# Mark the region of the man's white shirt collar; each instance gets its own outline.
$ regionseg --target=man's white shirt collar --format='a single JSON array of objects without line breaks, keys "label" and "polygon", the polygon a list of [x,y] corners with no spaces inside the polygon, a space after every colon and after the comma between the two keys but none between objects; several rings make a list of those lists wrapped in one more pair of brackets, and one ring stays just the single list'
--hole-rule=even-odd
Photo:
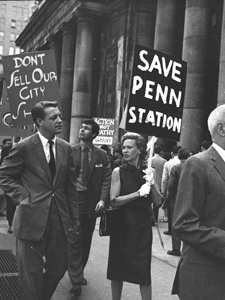
[{"label": "man's white shirt collar", "polygon": [[[49,147],[48,139],[46,139],[38,130],[37,134],[39,135],[43,148],[47,161],[49,162],[50,158]],[[55,139],[51,140],[54,142],[53,147],[53,152],[56,159],[56,153],[55,149],[56,137],[53,138]]]},{"label": "man's white shirt collar", "polygon": [[212,144],[212,145],[221,157],[225,162],[225,150],[220,147],[220,146],[215,143]]},{"label": "man's white shirt collar", "polygon": [[[48,141],[50,140],[46,139],[39,131],[37,132],[41,140],[43,147],[48,147],[49,143],[48,145]],[[56,138],[55,136],[53,140],[52,140],[54,143],[55,146]]]}]

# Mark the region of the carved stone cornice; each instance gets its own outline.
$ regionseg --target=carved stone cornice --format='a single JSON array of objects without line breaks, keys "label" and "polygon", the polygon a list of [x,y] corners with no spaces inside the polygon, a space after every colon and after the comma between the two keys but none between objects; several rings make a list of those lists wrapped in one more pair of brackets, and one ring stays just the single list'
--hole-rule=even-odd
[{"label": "carved stone cornice", "polygon": [[96,22],[96,19],[98,15],[94,12],[86,8],[79,7],[74,14],[75,18],[77,23],[83,22],[94,23]]},{"label": "carved stone cornice", "polygon": [[[77,18],[75,15],[80,15],[79,11],[84,11],[88,13],[87,20],[92,21],[91,15],[96,16],[104,15],[107,10],[107,2],[103,3],[100,1],[92,0],[88,1],[74,0],[55,0],[53,1],[46,1],[32,16],[29,22],[20,35],[17,40],[17,45],[26,51],[31,51],[43,46],[48,40],[50,35],[56,34],[61,28],[63,24]],[[84,20],[82,17],[78,20]]]}]

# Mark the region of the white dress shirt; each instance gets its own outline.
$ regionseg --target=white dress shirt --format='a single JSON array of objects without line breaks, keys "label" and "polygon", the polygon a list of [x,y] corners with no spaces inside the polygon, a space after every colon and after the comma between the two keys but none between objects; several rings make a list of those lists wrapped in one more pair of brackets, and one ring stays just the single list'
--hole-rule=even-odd
[{"label": "white dress shirt", "polygon": [[[50,144],[48,143],[48,139],[46,139],[38,130],[38,134],[40,138],[43,148],[48,164],[50,160]],[[55,145],[56,141],[56,137],[52,140],[53,142],[53,153],[56,161],[56,149]]]}]

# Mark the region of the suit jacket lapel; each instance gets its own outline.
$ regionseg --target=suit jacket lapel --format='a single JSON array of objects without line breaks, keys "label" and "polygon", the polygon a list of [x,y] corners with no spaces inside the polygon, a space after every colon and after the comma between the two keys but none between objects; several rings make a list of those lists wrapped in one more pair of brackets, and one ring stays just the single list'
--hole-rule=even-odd
[{"label": "suit jacket lapel", "polygon": [[59,141],[60,140],[56,138],[56,157],[55,161],[56,165],[56,172],[54,180],[55,181],[57,176],[59,172],[60,163],[63,159],[63,154],[62,147]]},{"label": "suit jacket lapel", "polygon": [[225,182],[225,163],[224,161],[215,149],[215,148],[211,146],[209,150],[208,149],[209,155],[211,159],[214,163],[214,165],[216,169],[221,176],[224,180]]},{"label": "suit jacket lapel", "polygon": [[35,136],[34,134],[33,145],[34,151],[38,158],[44,169],[48,175],[50,180],[51,180],[51,175],[50,171],[45,154],[43,148],[42,144],[38,135],[37,133]]}]

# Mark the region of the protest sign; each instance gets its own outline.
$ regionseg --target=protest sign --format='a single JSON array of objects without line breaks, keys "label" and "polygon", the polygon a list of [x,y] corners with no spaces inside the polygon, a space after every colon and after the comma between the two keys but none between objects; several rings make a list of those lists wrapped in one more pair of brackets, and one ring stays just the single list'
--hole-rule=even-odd
[{"label": "protest sign", "polygon": [[99,135],[93,140],[93,144],[100,145],[113,145],[113,140],[115,121],[114,119],[104,118],[93,118],[95,122],[99,125]]},{"label": "protest sign", "polygon": [[35,133],[35,125],[30,125],[22,126],[19,128],[13,128],[12,125],[12,119],[10,110],[9,105],[9,101],[7,95],[6,87],[4,81],[3,86],[2,101],[0,123],[0,135],[5,136],[16,136],[24,138],[31,135]]},{"label": "protest sign", "polygon": [[32,52],[15,55],[3,56],[3,65],[9,101],[13,127],[20,127],[25,125],[34,124],[31,115],[31,109],[37,102],[46,100],[51,101],[59,101],[59,89],[58,84],[54,50],[47,50],[49,51]]},{"label": "protest sign", "polygon": [[135,45],[135,49],[129,99],[126,121],[126,130],[140,133],[176,141],[180,140],[182,117],[186,79],[186,72],[187,66],[186,62],[170,56],[164,53],[137,45]]}]

